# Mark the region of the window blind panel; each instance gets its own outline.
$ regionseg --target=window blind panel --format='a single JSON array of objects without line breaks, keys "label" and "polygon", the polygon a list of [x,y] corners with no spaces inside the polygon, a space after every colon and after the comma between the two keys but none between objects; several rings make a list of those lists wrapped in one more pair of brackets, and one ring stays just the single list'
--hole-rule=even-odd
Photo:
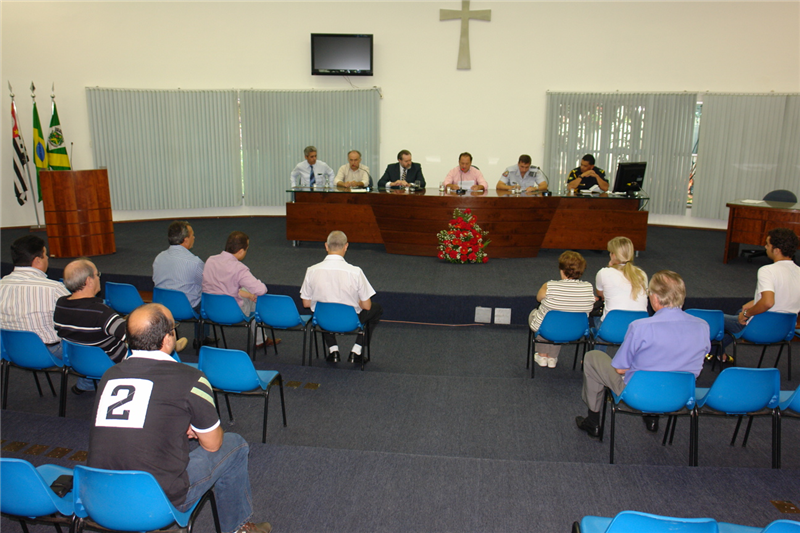
[{"label": "window blind panel", "polygon": [[380,95],[376,89],[324,91],[283,91],[241,90],[243,166],[245,195],[247,205],[280,206],[290,198],[286,191],[290,185],[290,173],[297,163],[303,160],[303,149],[312,144],[318,151],[318,159],[325,162],[336,172],[340,166],[347,163],[347,152],[353,149],[361,151],[363,164],[368,166],[375,185],[379,178],[380,117]]},{"label": "window blind panel", "polygon": [[580,164],[581,157],[588,152],[596,158],[596,165],[606,170],[609,183],[613,187],[617,163],[643,161],[648,163],[643,187],[650,198],[649,211],[658,214],[682,214],[685,209],[686,193],[691,165],[691,147],[696,96],[692,93],[644,93],[640,94],[618,93],[547,93],[546,135],[544,167],[551,179],[550,188],[559,193],[566,192],[566,182],[569,172]]},{"label": "window blind panel", "polygon": [[86,88],[94,166],[108,168],[112,204],[115,209],[130,210],[160,210],[185,208],[229,207],[241,204],[241,179],[237,91],[184,91]]},{"label": "window blind panel", "polygon": [[760,199],[774,189],[788,189],[798,194],[798,158],[800,154],[798,95],[719,94],[709,93],[704,96],[698,147],[693,216],[723,220],[727,218],[726,203],[740,199]]}]

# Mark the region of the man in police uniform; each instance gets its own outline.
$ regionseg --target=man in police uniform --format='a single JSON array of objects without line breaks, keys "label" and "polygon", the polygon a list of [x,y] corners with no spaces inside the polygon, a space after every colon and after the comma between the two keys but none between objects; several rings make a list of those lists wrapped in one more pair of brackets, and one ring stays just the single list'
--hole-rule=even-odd
[{"label": "man in police uniform", "polygon": [[609,183],[605,178],[605,170],[595,166],[595,158],[590,154],[586,154],[582,159],[579,167],[572,170],[569,175],[567,186],[570,191],[578,191],[587,190],[596,185],[604,192],[608,191]]},{"label": "man in police uniform", "polygon": [[518,184],[524,191],[529,193],[547,190],[548,186],[547,181],[538,167],[531,171],[531,156],[523,154],[519,158],[518,164],[507,168],[499,180],[496,187],[497,190],[510,190],[514,188],[511,184],[514,183]]}]

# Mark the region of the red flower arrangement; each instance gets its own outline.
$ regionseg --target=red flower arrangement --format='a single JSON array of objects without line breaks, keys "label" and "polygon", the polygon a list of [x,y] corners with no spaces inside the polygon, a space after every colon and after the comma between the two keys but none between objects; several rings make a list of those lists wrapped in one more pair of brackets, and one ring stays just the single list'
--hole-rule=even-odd
[{"label": "red flower arrangement", "polygon": [[453,214],[453,218],[449,222],[448,229],[440,231],[437,235],[439,242],[438,251],[438,257],[452,263],[485,263],[489,260],[485,249],[491,241],[484,239],[488,233],[480,228],[470,209],[462,210],[456,209]]}]

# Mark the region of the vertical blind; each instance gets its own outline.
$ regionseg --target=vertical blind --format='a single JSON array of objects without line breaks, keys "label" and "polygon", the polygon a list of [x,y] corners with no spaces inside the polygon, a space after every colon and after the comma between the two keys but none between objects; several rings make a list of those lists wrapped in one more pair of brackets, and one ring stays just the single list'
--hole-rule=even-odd
[{"label": "vertical blind", "polygon": [[241,90],[243,175],[246,204],[251,205],[281,205],[286,202],[291,170],[303,159],[303,149],[310,145],[317,147],[319,160],[327,163],[334,171],[347,162],[347,151],[358,150],[362,155],[362,164],[369,166],[375,185],[381,176],[375,176],[379,162],[380,132],[379,94],[375,89],[333,91],[287,91]]},{"label": "vertical blind", "polygon": [[95,167],[107,167],[112,204],[115,209],[129,210],[228,207],[241,204],[241,182],[237,94],[232,90],[219,91],[145,90],[87,88],[88,110]]},{"label": "vertical blind", "polygon": [[788,189],[800,197],[800,99],[800,95],[794,94],[745,95],[708,93],[704,96],[699,138],[692,213],[699,218],[727,219],[726,203],[739,199],[761,199],[767,193],[776,189]]},{"label": "vertical blind", "polygon": [[648,162],[643,187],[650,198],[649,211],[655,214],[684,214],[692,154],[692,139],[697,95],[693,93],[609,93],[548,93],[547,97],[544,167],[550,179],[550,189],[560,193],[564,192],[569,171],[578,166],[582,156],[588,153],[595,157],[596,165],[604,169],[612,187],[618,162]]},{"label": "vertical blind", "polygon": [[347,151],[358,149],[374,177],[379,161],[380,95],[376,89],[336,91],[303,91],[209,90],[187,91],[86,88],[95,167],[108,167],[112,202],[115,209],[129,210],[228,207],[245,204],[278,206],[285,204],[290,172],[303,157],[303,147],[315,144],[320,158],[336,170],[347,161]]}]

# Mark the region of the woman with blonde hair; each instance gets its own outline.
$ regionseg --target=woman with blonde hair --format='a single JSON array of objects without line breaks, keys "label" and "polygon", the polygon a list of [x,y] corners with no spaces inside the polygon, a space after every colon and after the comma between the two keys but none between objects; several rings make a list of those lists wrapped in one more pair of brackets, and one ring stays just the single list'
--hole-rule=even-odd
[{"label": "woman with blonde hair", "polygon": [[597,295],[605,300],[603,317],[595,320],[597,328],[610,310],[619,310],[646,311],[648,303],[647,290],[647,277],[644,271],[633,264],[635,250],[632,241],[626,237],[620,236],[609,240],[607,247],[610,258],[608,266],[601,269],[596,276],[596,285]]},{"label": "woman with blonde hair", "polygon": [[[547,313],[551,310],[555,310],[571,312],[583,312],[587,314],[591,311],[596,300],[591,283],[579,280],[586,269],[586,261],[579,253],[572,251],[565,251],[559,258],[560,279],[546,282],[539,290],[537,294],[537,299],[540,303],[539,307],[533,310],[529,316],[529,326],[533,331],[537,331]],[[555,368],[561,345],[556,345],[543,344],[539,346],[541,353],[534,353],[534,361],[543,367]],[[538,334],[536,340],[543,340]]]}]

